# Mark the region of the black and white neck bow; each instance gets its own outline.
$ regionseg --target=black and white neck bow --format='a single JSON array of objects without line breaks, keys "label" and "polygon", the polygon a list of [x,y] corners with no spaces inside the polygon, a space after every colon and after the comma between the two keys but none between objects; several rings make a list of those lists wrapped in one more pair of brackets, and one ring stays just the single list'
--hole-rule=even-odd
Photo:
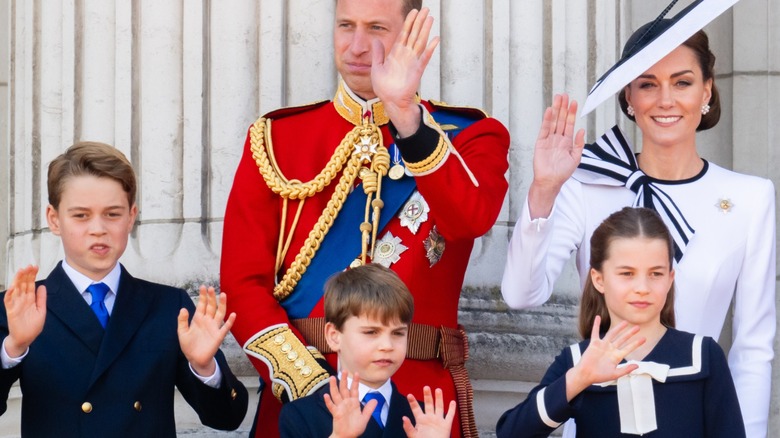
[{"label": "black and white neck bow", "polygon": [[674,241],[675,260],[679,263],[686,247],[695,231],[687,222],[671,197],[639,169],[632,147],[618,127],[614,126],[594,143],[585,145],[581,162],[573,177],[583,183],[616,186],[624,186],[637,194],[632,206],[651,208],[659,214],[669,229]]}]

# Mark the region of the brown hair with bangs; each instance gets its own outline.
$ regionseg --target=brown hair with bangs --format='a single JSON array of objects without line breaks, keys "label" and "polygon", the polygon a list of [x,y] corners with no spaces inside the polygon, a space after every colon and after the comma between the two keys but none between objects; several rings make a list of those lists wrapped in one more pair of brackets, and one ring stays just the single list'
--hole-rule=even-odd
[{"label": "brown hair with bangs", "polygon": [[341,331],[344,323],[350,316],[359,317],[365,315],[379,320],[386,325],[397,320],[405,324],[410,324],[414,310],[413,298],[407,287],[394,271],[377,264],[368,264],[334,274],[329,278],[325,285],[324,303],[325,321],[333,324],[337,330]]},{"label": "brown hair with bangs", "polygon": [[137,189],[136,175],[131,164],[124,154],[117,149],[107,144],[96,142],[78,142],[70,147],[63,153],[50,162],[48,169],[47,183],[49,203],[54,209],[58,209],[66,182],[74,177],[83,176],[93,176],[101,178],[108,178],[118,182],[122,187],[127,196],[129,207],[134,206]]},{"label": "brown hair with bangs", "polygon": [[[590,240],[591,244],[590,265],[592,269],[601,272],[603,268],[603,264],[610,256],[609,250],[612,242],[618,239],[644,238],[651,239],[659,239],[667,243],[669,266],[672,270],[674,250],[672,238],[668,229],[659,215],[653,209],[625,207],[623,209],[612,214],[599,225],[593,233]],[[580,304],[579,331],[583,339],[588,339],[591,333],[595,316],[599,315],[601,319],[600,332],[605,333],[609,329],[611,322],[604,295],[597,290],[593,283],[589,271]],[[675,324],[674,305],[674,283],[672,283],[660,316],[660,321],[664,326],[674,328]]]}]

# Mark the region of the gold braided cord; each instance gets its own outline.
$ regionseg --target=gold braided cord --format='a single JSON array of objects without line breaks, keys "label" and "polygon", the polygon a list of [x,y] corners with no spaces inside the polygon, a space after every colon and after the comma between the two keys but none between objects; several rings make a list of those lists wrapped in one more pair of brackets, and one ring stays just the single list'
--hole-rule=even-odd
[{"label": "gold braided cord", "polygon": [[[365,144],[366,137],[375,140],[378,144],[377,150],[369,155],[375,157],[383,154],[387,159],[379,159],[379,164],[372,164],[372,167],[384,168],[384,174],[389,166],[389,152],[381,145],[382,135],[377,125],[368,123],[355,127],[344,138],[323,170],[309,182],[305,183],[295,180],[287,180],[281,173],[274,158],[270,138],[271,121],[261,118],[250,128],[250,143],[253,156],[260,172],[269,188],[285,200],[284,207],[286,211],[287,200],[294,199],[304,200],[323,190],[343,168],[342,175],[322,213],[310,232],[296,257],[274,289],[274,295],[278,302],[288,297],[304,274],[341,209],[354,184],[360,170],[365,154],[355,152],[356,148]],[[279,258],[284,256],[289,248],[290,238],[296,227],[300,213],[300,208],[296,215],[282,252],[277,249],[277,266],[281,267],[282,262]],[[279,240],[281,244],[285,224],[282,225]]]},{"label": "gold braided cord", "polygon": [[332,225],[354,184],[360,165],[360,160],[358,156],[354,156],[347,164],[331,198],[309,234],[296,257],[274,289],[274,296],[278,301],[282,301],[289,296],[305,272],[319,248],[322,241]]},{"label": "gold braided cord", "polygon": [[[285,244],[281,252],[278,253],[274,272],[278,272],[282,265],[291,244],[293,236],[302,212],[306,200],[304,199],[299,202],[293,222],[290,227]],[[284,210],[282,216],[282,224],[280,227],[280,244],[283,235],[283,231],[286,225],[286,218],[288,199],[284,199],[284,204],[283,206]]]},{"label": "gold braided cord", "polygon": [[[330,159],[323,170],[310,181],[305,183],[297,180],[287,180],[281,173],[273,157],[272,146],[270,138],[271,124],[271,119],[259,118],[250,129],[250,142],[253,156],[261,174],[269,188],[276,194],[288,199],[303,199],[313,196],[329,185],[342,169],[352,153],[356,142],[363,127],[357,126],[347,134]],[[265,144],[267,138],[268,148]]]},{"label": "gold braided cord", "polygon": [[376,153],[372,162],[372,168],[378,176],[374,199],[370,202],[373,209],[373,218],[370,255],[373,259],[377,234],[379,227],[379,222],[381,210],[384,204],[381,198],[382,177],[386,175],[390,167],[390,160],[389,153],[385,147],[380,143]]}]

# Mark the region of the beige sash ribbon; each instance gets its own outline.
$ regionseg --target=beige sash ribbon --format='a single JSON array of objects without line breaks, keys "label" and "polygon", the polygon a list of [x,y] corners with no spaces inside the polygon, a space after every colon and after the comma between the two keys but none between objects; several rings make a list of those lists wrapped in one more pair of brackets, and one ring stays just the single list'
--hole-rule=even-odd
[{"label": "beige sash ribbon", "polygon": [[637,369],[615,381],[605,382],[597,385],[604,387],[617,384],[617,390],[621,428],[621,433],[640,435],[653,431],[657,429],[654,394],[652,379],[664,383],[669,373],[669,365],[652,362],[636,361],[632,360],[618,366],[620,368],[633,364],[639,365]]}]

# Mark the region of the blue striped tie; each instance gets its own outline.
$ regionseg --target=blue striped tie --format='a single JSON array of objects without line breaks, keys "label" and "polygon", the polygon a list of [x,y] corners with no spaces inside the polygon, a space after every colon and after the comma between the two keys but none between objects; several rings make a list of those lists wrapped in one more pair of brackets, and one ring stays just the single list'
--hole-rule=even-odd
[{"label": "blue striped tie", "polygon": [[104,329],[107,325],[109,318],[109,314],[105,305],[104,300],[107,294],[110,289],[107,285],[101,282],[90,285],[86,290],[92,295],[92,302],[90,306],[97,317]]}]

